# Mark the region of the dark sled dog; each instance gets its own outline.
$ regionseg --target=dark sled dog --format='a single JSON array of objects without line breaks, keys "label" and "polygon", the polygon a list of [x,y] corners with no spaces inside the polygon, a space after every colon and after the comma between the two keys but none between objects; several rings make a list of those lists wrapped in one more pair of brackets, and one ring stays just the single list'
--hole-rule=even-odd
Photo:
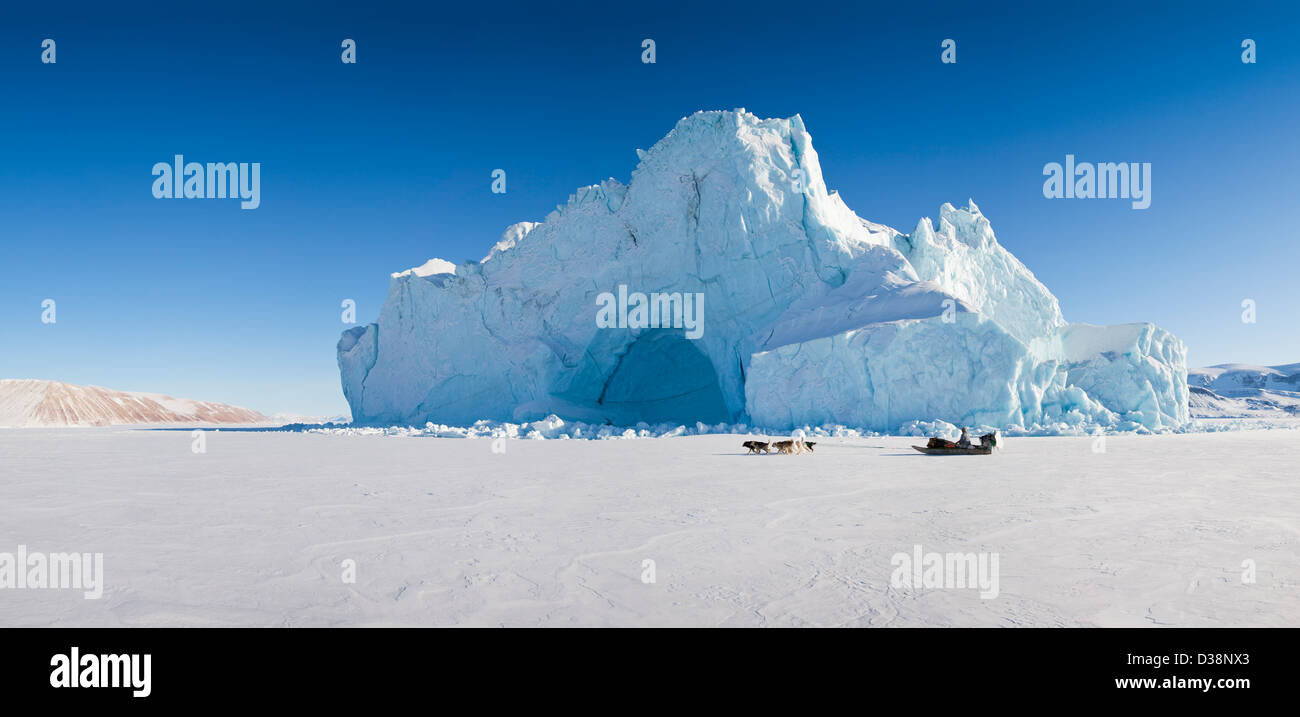
[{"label": "dark sled dog", "polygon": [[746,448],[747,448],[749,453],[757,454],[762,453],[770,453],[770,443],[766,442],[752,441],[746,441],[741,445]]}]

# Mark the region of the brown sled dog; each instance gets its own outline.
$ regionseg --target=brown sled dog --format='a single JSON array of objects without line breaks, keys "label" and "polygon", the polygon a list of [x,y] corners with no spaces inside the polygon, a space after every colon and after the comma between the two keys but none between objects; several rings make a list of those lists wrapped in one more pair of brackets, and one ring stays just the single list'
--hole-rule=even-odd
[{"label": "brown sled dog", "polygon": [[811,447],[801,439],[795,439],[776,442],[771,445],[777,449],[779,453],[787,455],[794,455],[806,452],[813,452]]}]

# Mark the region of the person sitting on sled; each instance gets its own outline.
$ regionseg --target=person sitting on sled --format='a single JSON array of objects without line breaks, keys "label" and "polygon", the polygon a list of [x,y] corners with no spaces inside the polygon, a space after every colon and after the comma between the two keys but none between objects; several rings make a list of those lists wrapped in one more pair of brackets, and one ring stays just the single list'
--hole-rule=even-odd
[{"label": "person sitting on sled", "polygon": [[960,448],[967,448],[971,447],[971,442],[969,437],[967,428],[963,427],[961,430],[961,435],[956,445]]}]

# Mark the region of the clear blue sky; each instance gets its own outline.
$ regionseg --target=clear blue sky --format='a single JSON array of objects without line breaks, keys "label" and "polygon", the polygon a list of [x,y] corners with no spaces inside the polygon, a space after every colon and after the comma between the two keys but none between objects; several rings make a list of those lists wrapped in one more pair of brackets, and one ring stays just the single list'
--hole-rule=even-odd
[{"label": "clear blue sky", "polygon": [[[147,4],[32,2],[0,7],[0,230],[0,377],[42,378],[230,402],[269,412],[344,412],[335,359],[342,299],[355,299],[360,323],[376,319],[390,274],[437,256],[455,261],[482,257],[510,222],[541,219],[576,188],[611,176],[627,182],[637,155],[694,110],[744,107],[761,116],[803,116],[819,152],[826,180],[860,216],[908,231],[944,203],[975,199],[1005,244],[1059,297],[1067,319],[1098,324],[1153,320],[1188,343],[1190,364],[1300,362],[1300,224],[1296,218],[1300,140],[1300,11],[1295,3],[1090,3],[1071,9],[1042,4],[749,2],[547,3],[354,3]],[[1042,167],[1070,152],[1082,160],[1152,162],[1153,205],[1138,212],[1122,201],[1043,199]],[[154,200],[151,166],[180,152],[196,161],[261,162],[262,205],[246,212],[233,201]],[[343,37],[358,41],[358,64],[339,61]],[[957,65],[939,63],[943,38],[957,40]],[[508,171],[508,194],[490,193],[491,170]],[[640,63],[642,38],[657,40],[657,64]],[[41,301],[57,300],[57,325],[41,324]],[[42,39],[57,41],[57,64],[40,63]],[[1241,41],[1257,41],[1258,64],[1241,63]],[[1257,301],[1258,323],[1242,324],[1240,303]]]}]

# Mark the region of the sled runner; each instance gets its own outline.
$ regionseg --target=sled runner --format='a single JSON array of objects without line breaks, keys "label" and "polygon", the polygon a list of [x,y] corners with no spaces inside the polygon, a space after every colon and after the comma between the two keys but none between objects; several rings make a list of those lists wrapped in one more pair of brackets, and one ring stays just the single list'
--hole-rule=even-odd
[{"label": "sled runner", "polygon": [[992,453],[992,447],[972,446],[968,448],[960,448],[956,447],[946,448],[932,448],[913,445],[912,447],[919,452],[930,455],[988,455]]}]

